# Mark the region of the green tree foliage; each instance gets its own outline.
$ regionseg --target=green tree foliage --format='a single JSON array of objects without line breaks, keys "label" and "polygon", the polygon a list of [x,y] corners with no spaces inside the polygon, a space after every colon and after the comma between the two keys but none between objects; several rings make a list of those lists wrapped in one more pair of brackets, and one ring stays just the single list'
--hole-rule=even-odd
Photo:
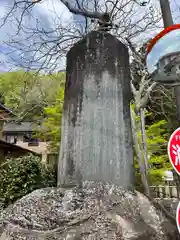
[{"label": "green tree foliage", "polygon": [[7,159],[5,163],[0,166],[0,203],[5,207],[20,198],[31,192],[36,189],[45,187],[49,187],[56,186],[56,174],[55,169],[50,166],[46,166],[42,164],[40,158],[32,155],[21,157],[15,159],[13,158]]},{"label": "green tree foliage", "polygon": [[42,135],[43,133],[43,137],[50,142],[50,151],[53,152],[58,152],[60,143],[60,136],[61,130],[60,132],[61,124],[61,120],[63,108],[64,96],[64,88],[62,87],[60,87],[58,92],[57,92],[53,103],[47,107],[44,108],[44,113],[46,114],[46,118],[43,122],[43,126],[45,130],[40,134]]},{"label": "green tree foliage", "polygon": [[145,126],[147,127],[146,131],[147,135],[147,139],[149,158],[149,177],[150,183],[155,184],[162,183],[163,181],[163,177],[165,173],[165,170],[172,170],[172,167],[168,158],[167,149],[168,137],[167,126],[168,124],[166,120],[161,120],[154,123],[150,125]]},{"label": "green tree foliage", "polygon": [[51,75],[45,75],[39,74],[32,72],[28,72],[19,71],[15,72],[1,73],[0,76],[0,94],[2,102],[13,111],[16,115],[16,119],[18,119],[21,121],[35,121],[43,119],[45,116],[44,112],[44,108],[49,106],[54,102],[58,92],[60,86],[64,85],[65,79],[65,74],[61,72],[57,74]]},{"label": "green tree foliage", "polygon": [[60,130],[62,110],[63,105],[64,95],[65,73],[63,72],[57,74],[51,75],[46,75],[38,74],[31,72],[27,72],[20,71],[14,72],[4,73],[0,74],[0,91],[1,101],[8,107],[16,114],[15,119],[17,121],[30,121],[41,122],[43,127],[41,132],[35,134],[39,137],[46,141],[50,141],[50,147],[52,152],[56,152],[58,148],[60,141]]},{"label": "green tree foliage", "polygon": [[[148,161],[149,168],[148,173],[149,181],[151,185],[162,183],[163,183],[163,178],[165,171],[165,170],[169,170],[172,169],[171,165],[168,158],[167,151],[168,134],[167,127],[167,121],[165,120],[156,121],[156,122],[152,121],[153,119],[153,114],[150,112],[146,111],[145,115],[147,120],[149,120],[146,122],[151,122],[151,124],[146,124],[145,128],[146,132],[147,139]],[[139,143],[141,150],[141,154],[143,154],[142,144],[142,140],[140,130],[140,119],[138,115],[136,118],[136,122],[139,139]],[[135,161],[136,173],[136,177],[137,175],[138,182],[140,182],[140,176],[139,167],[137,161]]]},{"label": "green tree foliage", "polygon": [[[168,159],[167,150],[167,143],[169,138],[171,134],[178,126],[176,115],[175,96],[173,88],[165,88],[164,86],[158,85],[151,93],[147,107],[146,118],[146,130],[148,149],[150,170],[149,168],[149,179],[151,184],[157,184],[162,182],[162,177],[164,173],[164,170],[172,169],[170,163]],[[139,89],[141,79],[144,73],[147,72],[145,57],[146,51],[146,43],[136,50],[133,46],[130,46],[132,53],[131,71],[136,89]],[[137,171],[138,177],[139,175],[139,171]],[[141,141],[141,136],[138,140]],[[140,126],[138,130],[140,132]],[[142,144],[140,141],[140,147]],[[150,80],[150,76],[148,75],[148,76]],[[139,57],[138,58],[136,52]]]}]

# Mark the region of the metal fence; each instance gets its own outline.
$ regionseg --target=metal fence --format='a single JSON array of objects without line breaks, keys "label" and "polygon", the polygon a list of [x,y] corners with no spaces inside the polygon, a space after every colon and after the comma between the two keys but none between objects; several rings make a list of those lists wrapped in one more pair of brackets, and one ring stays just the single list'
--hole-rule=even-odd
[{"label": "metal fence", "polygon": [[151,190],[152,197],[157,198],[180,198],[180,193],[179,189],[176,185],[170,186],[172,185],[161,185],[157,186],[150,186],[150,190]]}]

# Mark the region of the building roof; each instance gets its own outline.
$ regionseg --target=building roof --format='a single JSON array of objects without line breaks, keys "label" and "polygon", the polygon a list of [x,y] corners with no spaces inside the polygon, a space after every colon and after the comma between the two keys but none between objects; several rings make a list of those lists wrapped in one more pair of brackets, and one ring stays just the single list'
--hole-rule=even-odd
[{"label": "building roof", "polygon": [[163,60],[168,57],[173,56],[175,56],[176,57],[180,55],[180,51],[176,51],[176,52],[169,53],[161,57],[158,62],[162,61]]},{"label": "building roof", "polygon": [[39,156],[41,155],[37,153],[28,149],[24,148],[21,147],[13,144],[8,143],[2,140],[0,140],[0,149],[3,149],[4,151],[4,152],[12,154],[16,154],[20,156],[26,154],[31,153],[35,155]]},{"label": "building roof", "polygon": [[11,110],[7,108],[1,103],[0,104],[0,109],[4,110],[6,113],[10,113],[9,114],[14,116],[14,114]]},{"label": "building roof", "polygon": [[8,122],[10,123],[5,123],[3,127],[3,132],[28,132],[39,131],[41,128],[41,126],[35,123],[29,122],[20,122],[22,123]]},{"label": "building roof", "polygon": [[178,56],[173,59],[164,67],[166,71],[169,71],[173,68],[171,67],[177,66],[175,65],[180,63],[180,56]]}]

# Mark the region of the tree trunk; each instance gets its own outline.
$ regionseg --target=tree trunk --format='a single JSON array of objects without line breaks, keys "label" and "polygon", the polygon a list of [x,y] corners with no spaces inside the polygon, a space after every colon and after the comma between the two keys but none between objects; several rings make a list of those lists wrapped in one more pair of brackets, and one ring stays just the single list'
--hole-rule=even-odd
[{"label": "tree trunk", "polygon": [[136,132],[135,118],[133,110],[131,108],[131,114],[132,130],[133,140],[136,153],[139,166],[140,169],[141,179],[144,186],[145,191],[147,196],[150,196],[150,190],[148,182],[146,173],[145,166],[144,162],[142,158],[142,155],[138,140],[137,131]]},{"label": "tree trunk", "polygon": [[146,173],[147,175],[148,167],[148,157],[147,144],[147,140],[145,128],[145,116],[144,112],[145,112],[143,108],[141,108],[140,111],[140,116],[141,132],[142,141],[143,151],[144,158],[145,168]]}]

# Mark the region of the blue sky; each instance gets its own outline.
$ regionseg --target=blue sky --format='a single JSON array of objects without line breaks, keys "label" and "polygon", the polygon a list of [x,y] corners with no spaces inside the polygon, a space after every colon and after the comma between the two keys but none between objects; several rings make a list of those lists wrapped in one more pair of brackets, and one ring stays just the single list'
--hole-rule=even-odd
[{"label": "blue sky", "polygon": [[[23,66],[29,64],[30,61],[34,68],[38,68],[44,61],[43,53],[42,50],[47,51],[45,46],[40,51],[35,53],[35,49],[38,45],[41,40],[41,35],[37,33],[33,35],[29,33],[27,29],[34,29],[38,26],[41,31],[51,31],[59,26],[61,26],[65,28],[68,27],[72,30],[79,21],[83,22],[83,18],[79,16],[73,16],[63,4],[58,0],[43,0],[40,4],[36,4],[33,8],[30,15],[26,16],[23,21],[25,31],[20,31],[17,36],[17,23],[16,19],[20,16],[20,10],[17,10],[9,20],[0,30],[0,71],[6,71],[14,69],[17,66]],[[2,18],[11,6],[14,0],[0,0],[0,15]],[[58,63],[57,69],[64,68],[65,64],[65,59],[63,56],[53,55],[52,59],[45,59],[53,64],[56,60]],[[180,12],[175,2],[180,0],[171,0],[172,6],[173,11],[175,19],[180,16]],[[52,36],[48,35],[47,40],[52,39],[57,40],[60,36],[59,32],[54,32],[50,35]],[[10,44],[13,40],[21,43],[14,43],[13,45],[17,48],[11,48],[12,44]],[[48,43],[48,47],[51,48],[51,43]],[[71,3],[76,0],[70,0]],[[2,20],[0,20],[0,25],[2,24]],[[69,32],[68,34],[70,35],[73,33]],[[175,21],[178,22],[179,18]],[[43,41],[46,40],[45,36]],[[61,39],[64,41],[65,39]]]},{"label": "blue sky", "polygon": [[[38,54],[43,55],[42,53],[37,53],[35,58],[34,56],[33,45],[36,43],[41,41],[41,37],[39,33],[35,34],[33,38],[31,33],[27,33],[28,31],[31,32],[38,27],[42,32],[43,28],[46,31],[52,31],[60,25],[64,27],[70,24],[73,24],[74,19],[78,22],[78,16],[75,16],[75,18],[61,2],[57,0],[43,0],[41,4],[36,4],[33,8],[30,15],[25,17],[23,21],[24,29],[28,28],[27,32],[20,31],[17,36],[17,22],[14,17],[14,15],[17,19],[20,15],[20,10],[17,9],[17,11],[13,13],[13,17],[9,18],[9,19],[4,26],[0,28],[0,71],[8,71],[14,66],[13,62],[16,66],[27,65],[28,61],[31,60],[33,61],[33,67],[37,68],[44,61],[43,58],[36,62],[33,60],[37,59]],[[0,16],[4,15],[12,5],[13,0],[0,0]],[[49,34],[47,39],[58,39],[58,32],[53,32],[49,38]],[[9,43],[13,41],[13,39],[21,43]],[[26,49],[25,54],[22,50]],[[17,47],[13,48],[12,49],[12,45]],[[63,62],[61,65],[64,65],[64,60]],[[2,25],[2,19],[0,22]],[[46,39],[46,37],[43,38]]]}]

